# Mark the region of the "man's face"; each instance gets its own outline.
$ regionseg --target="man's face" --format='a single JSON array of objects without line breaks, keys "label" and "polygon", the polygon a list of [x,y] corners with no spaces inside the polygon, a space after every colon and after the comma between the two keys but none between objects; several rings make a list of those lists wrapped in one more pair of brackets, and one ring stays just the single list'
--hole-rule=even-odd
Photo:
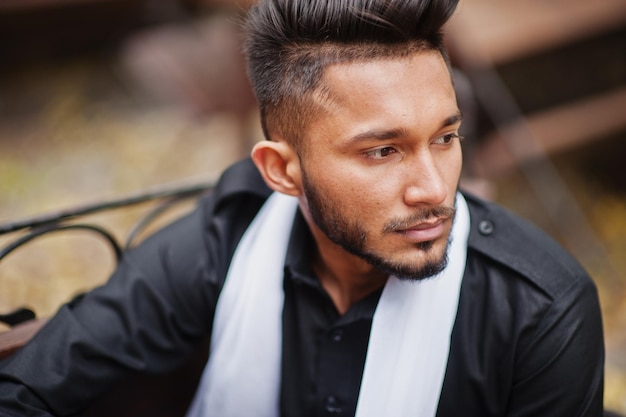
[{"label": "man's face", "polygon": [[319,102],[323,109],[322,115],[309,124],[306,134],[306,147],[300,157],[305,217],[323,233],[315,233],[319,245],[336,245],[360,257],[381,271],[403,278],[416,279],[434,275],[446,266],[448,241],[454,214],[454,200],[462,164],[461,149],[458,134],[460,116],[448,69],[441,56],[434,52],[420,52],[409,57],[333,65],[326,69],[323,81],[332,99]]}]

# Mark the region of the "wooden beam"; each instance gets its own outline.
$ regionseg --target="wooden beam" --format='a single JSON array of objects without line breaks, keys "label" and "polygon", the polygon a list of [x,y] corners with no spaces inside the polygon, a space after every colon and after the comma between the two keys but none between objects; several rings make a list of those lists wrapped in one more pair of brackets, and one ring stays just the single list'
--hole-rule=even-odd
[{"label": "wooden beam", "polygon": [[528,127],[538,140],[541,148],[534,146],[519,146],[515,157],[506,145],[500,134],[495,133],[485,138],[480,148],[475,151],[474,159],[471,163],[473,168],[479,176],[490,177],[515,167],[518,163],[541,156],[545,153],[552,154],[576,147],[607,136],[612,133],[626,130],[626,87],[617,90],[577,102],[551,109],[541,113],[529,116],[526,120],[514,123],[504,128],[504,134],[523,128],[522,123],[526,123]]},{"label": "wooden beam", "polygon": [[496,65],[512,61],[516,59],[553,48],[620,27],[626,22],[626,0],[519,0],[498,1],[488,0],[461,0],[456,12],[449,24],[448,31],[450,40],[456,47],[464,50],[486,62]]},{"label": "wooden beam", "polygon": [[20,348],[30,340],[39,330],[46,323],[47,319],[35,319],[16,326],[5,332],[0,333],[0,359],[5,358]]}]

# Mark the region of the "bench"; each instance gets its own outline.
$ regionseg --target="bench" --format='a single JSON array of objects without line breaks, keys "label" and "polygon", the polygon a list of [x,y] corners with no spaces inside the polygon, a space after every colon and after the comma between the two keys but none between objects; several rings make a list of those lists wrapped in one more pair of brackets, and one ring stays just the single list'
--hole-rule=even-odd
[{"label": "bench", "polygon": [[[134,246],[142,233],[157,218],[180,203],[196,198],[199,194],[207,192],[213,187],[213,183],[206,183],[171,187],[162,187],[122,198],[93,204],[0,225],[0,235],[21,234],[0,250],[0,262],[14,251],[23,248],[26,244],[43,236],[77,229],[86,230],[108,243],[117,259],[125,249]],[[168,374],[158,375],[135,374],[131,376],[117,385],[107,394],[96,402],[84,415],[91,417],[183,417],[193,396],[208,356],[208,339],[180,368]],[[9,357],[30,340],[46,323],[46,318],[37,318],[34,312],[26,308],[20,309],[0,316],[0,322],[12,327],[0,334],[0,360]],[[154,206],[128,231],[125,243],[120,243],[106,227],[80,222],[84,217],[95,212],[126,208],[143,202],[155,202]]]}]

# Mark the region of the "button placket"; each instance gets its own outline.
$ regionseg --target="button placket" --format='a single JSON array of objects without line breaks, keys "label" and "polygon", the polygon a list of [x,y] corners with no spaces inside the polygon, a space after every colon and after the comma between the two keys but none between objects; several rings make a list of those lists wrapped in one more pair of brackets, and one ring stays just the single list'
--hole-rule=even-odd
[{"label": "button placket", "polygon": [[494,231],[494,225],[491,221],[487,220],[483,220],[479,223],[478,227],[479,231],[482,235],[487,236],[491,235]]},{"label": "button placket", "polygon": [[336,328],[338,329],[333,329],[330,333],[330,339],[335,342],[339,342],[343,340],[344,334],[344,330],[340,328]]},{"label": "button placket", "polygon": [[338,415],[342,413],[342,409],[339,405],[337,398],[334,396],[330,395],[326,397],[325,402],[325,409],[328,414],[333,415]]}]

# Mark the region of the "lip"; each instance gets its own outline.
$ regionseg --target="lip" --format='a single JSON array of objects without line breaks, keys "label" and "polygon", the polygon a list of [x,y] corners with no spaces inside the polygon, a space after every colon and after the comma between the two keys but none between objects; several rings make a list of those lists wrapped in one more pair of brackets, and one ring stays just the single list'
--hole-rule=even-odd
[{"label": "lip", "polygon": [[439,219],[433,222],[422,223],[410,228],[400,230],[397,232],[415,242],[420,242],[431,241],[440,238],[444,234],[445,228],[445,223],[446,219]]}]

